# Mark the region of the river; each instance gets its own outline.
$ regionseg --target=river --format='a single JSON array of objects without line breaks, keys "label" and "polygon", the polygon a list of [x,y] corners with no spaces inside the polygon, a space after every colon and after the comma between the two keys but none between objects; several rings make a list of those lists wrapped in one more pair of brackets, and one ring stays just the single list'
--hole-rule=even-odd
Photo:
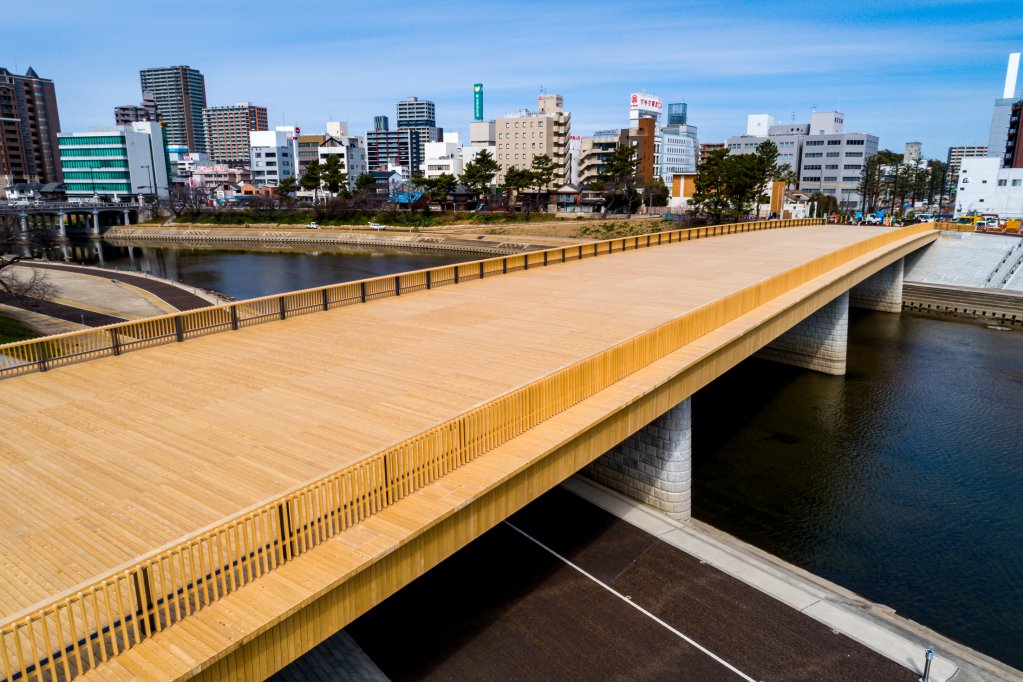
[{"label": "river", "polygon": [[891,606],[903,615],[1016,667],[1023,668],[1023,368],[1023,331],[996,331],[979,324],[853,310],[850,319],[847,376],[832,377],[759,360],[748,360],[693,397],[693,516],[870,599]]},{"label": "river", "polygon": [[[979,324],[852,310],[850,320],[847,376],[833,377],[758,360],[747,361],[693,397],[694,516],[771,553],[896,610],[903,615],[1019,668],[1023,668],[1023,369],[1023,331],[996,331]],[[479,256],[427,251],[306,247],[234,250],[220,248],[120,247],[104,244],[103,261],[109,267],[133,267],[240,299],[472,259]],[[81,244],[72,251],[76,260],[99,261],[94,244]]]},{"label": "river", "polygon": [[73,242],[69,255],[72,261],[118,269],[144,271],[153,275],[226,295],[235,299],[243,299],[426,268],[482,258],[479,254],[425,250],[327,246],[259,247],[231,249],[220,246],[119,246],[104,242],[83,240]]}]

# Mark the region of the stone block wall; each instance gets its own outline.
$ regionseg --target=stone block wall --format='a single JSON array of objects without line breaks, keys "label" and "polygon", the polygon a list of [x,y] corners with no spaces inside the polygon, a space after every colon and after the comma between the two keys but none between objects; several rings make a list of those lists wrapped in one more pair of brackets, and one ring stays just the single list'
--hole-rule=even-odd
[{"label": "stone block wall", "polygon": [[904,258],[899,260],[852,288],[849,293],[850,297],[849,304],[854,307],[863,308],[877,311],[898,313],[902,311],[903,293]]},{"label": "stone block wall", "polygon": [[846,292],[776,339],[757,353],[757,357],[834,375],[844,375],[846,370],[848,327],[848,313],[850,294]]},{"label": "stone block wall", "polygon": [[691,487],[692,477],[691,454],[691,400],[687,399],[627,439],[583,470],[590,478],[610,488],[657,509],[677,520],[688,520],[691,515]]}]

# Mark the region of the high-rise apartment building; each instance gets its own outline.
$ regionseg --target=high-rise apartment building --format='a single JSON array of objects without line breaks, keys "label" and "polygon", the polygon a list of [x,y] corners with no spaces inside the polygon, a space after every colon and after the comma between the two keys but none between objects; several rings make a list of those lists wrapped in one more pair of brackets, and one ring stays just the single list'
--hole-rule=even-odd
[{"label": "high-rise apartment building", "polygon": [[162,119],[166,125],[168,144],[187,146],[190,152],[207,152],[207,146],[203,121],[203,111],[206,107],[206,97],[204,76],[196,69],[185,65],[146,69],[139,71],[142,93],[151,93],[157,103]]},{"label": "high-rise apartment building", "polygon": [[402,177],[407,180],[420,173],[422,162],[421,149],[425,150],[425,144],[421,143],[419,130],[410,128],[394,130],[382,130],[366,131],[366,162],[370,171],[380,171],[387,170],[389,166],[400,167]]},{"label": "high-rise apartment building", "polygon": [[247,165],[250,160],[250,145],[249,132],[268,130],[267,108],[243,102],[230,106],[212,107],[203,109],[203,120],[208,153],[213,161],[231,165]]},{"label": "high-rise apartment building", "polygon": [[126,105],[115,107],[114,112],[115,122],[115,126],[129,125],[134,122],[154,122],[160,120],[158,105],[155,99],[151,93],[144,93],[142,100],[139,105]]},{"label": "high-rise apartment building", "polygon": [[697,161],[697,165],[698,167],[703,164],[711,153],[716,150],[727,148],[727,142],[715,143],[704,142],[699,144],[699,151]]},{"label": "high-rise apartment building", "polygon": [[389,129],[389,118],[385,115],[378,115],[374,117],[374,130],[383,130],[385,131]]},{"label": "high-rise apartment building", "polygon": [[[416,97],[408,97],[396,104],[397,121],[396,125],[399,130],[405,129],[417,131],[419,141],[419,159],[425,159],[425,146],[427,142],[433,142],[442,141],[444,131],[436,126],[436,120],[435,105],[432,101],[420,99]],[[384,122],[386,127],[386,116]]]},{"label": "high-rise apartment building", "polygon": [[331,131],[328,124],[328,131],[324,141],[318,149],[318,157],[321,167],[331,155],[338,159],[341,171],[347,175],[347,185],[349,190],[354,190],[359,177],[367,172],[366,157],[366,149],[361,138],[347,135],[347,125],[344,135],[336,135],[338,130]]},{"label": "high-rise apartment building", "polygon": [[553,189],[568,183],[571,178],[570,128],[571,124],[571,114],[564,111],[562,95],[553,94],[541,94],[538,99],[538,112],[522,110],[495,120],[496,136],[496,159],[501,168],[496,179],[497,184],[503,183],[505,174],[509,168],[530,168],[534,157],[548,155],[554,162],[557,169],[552,185]]},{"label": "high-rise apartment building", "polygon": [[40,78],[31,67],[24,76],[14,75],[4,68],[0,68],[0,196],[9,184],[28,182],[59,182],[63,180],[59,163],[58,135],[60,125],[53,80]]},{"label": "high-rise apartment building", "polygon": [[62,133],[59,137],[59,155],[63,173],[66,194],[70,197],[86,197],[96,195],[117,196],[124,198],[139,194],[167,197],[169,184],[167,161],[162,128],[160,122],[134,122],[128,125],[110,129],[73,133]]}]

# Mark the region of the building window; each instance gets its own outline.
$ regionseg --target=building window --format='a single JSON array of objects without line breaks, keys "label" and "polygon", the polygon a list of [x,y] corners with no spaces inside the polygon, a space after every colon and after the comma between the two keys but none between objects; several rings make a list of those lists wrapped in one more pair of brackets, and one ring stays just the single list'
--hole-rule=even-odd
[{"label": "building window", "polygon": [[803,182],[819,182],[821,178],[817,177],[807,176],[803,176],[802,179]]},{"label": "building window", "polygon": [[836,158],[841,156],[841,152],[829,152],[825,155],[829,158]]},{"label": "building window", "polygon": [[840,139],[838,140],[828,140],[827,143],[830,146],[834,146],[842,144]]},{"label": "building window", "polygon": [[833,182],[837,181],[837,177],[835,176],[825,176],[822,181],[829,182]]},{"label": "building window", "polygon": [[804,144],[807,146],[823,146],[824,142],[825,141],[819,140],[810,140],[812,141],[808,141]]},{"label": "building window", "polygon": [[843,176],[842,180],[844,181],[842,182],[859,182],[860,178],[857,176]]},{"label": "building window", "polygon": [[1012,188],[1013,187],[1017,187],[1021,186],[1021,180],[1019,179],[1013,179],[1011,183]]},{"label": "building window", "polygon": [[853,145],[862,146],[865,144],[865,140],[847,140],[846,143],[848,145]]},{"label": "building window", "polygon": [[859,170],[863,167],[862,166],[861,164],[845,164],[843,167],[844,170]]},{"label": "building window", "polygon": [[863,156],[863,152],[847,152],[846,155],[848,157],[853,157],[858,158]]},{"label": "building window", "polygon": [[836,164],[827,164],[829,165],[825,165],[825,169],[828,170],[836,170],[840,167]]},{"label": "building window", "polygon": [[817,164],[808,164],[804,166],[804,170],[821,170],[821,165]]},{"label": "building window", "polygon": [[1001,179],[997,181],[997,186],[1002,187],[1003,187],[1007,185],[1007,180],[1003,179]]},{"label": "building window", "polygon": [[823,154],[818,152],[819,153],[809,153],[805,154],[806,159],[807,158],[822,158]]}]

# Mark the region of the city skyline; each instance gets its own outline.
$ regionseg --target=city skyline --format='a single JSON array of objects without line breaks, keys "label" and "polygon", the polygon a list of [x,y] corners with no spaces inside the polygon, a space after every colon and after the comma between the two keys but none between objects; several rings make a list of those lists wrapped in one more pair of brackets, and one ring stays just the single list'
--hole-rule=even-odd
[{"label": "city skyline", "polygon": [[[209,107],[255,100],[269,109],[270,127],[287,123],[315,133],[326,120],[345,120],[355,135],[372,128],[374,115],[393,116],[396,102],[412,95],[437,103],[437,126],[464,134],[472,117],[472,83],[484,82],[486,119],[534,105],[541,88],[563,95],[576,135],[626,124],[630,91],[653,92],[668,101],[685,101],[702,141],[714,142],[744,132],[747,114],[769,113],[781,121],[808,121],[811,110],[845,112],[848,130],[877,134],[882,147],[900,151],[905,141],[921,140],[925,157],[943,159],[949,146],[985,143],[993,100],[1000,95],[1007,54],[1023,46],[1011,26],[1023,18],[1023,7],[1010,2],[924,0],[892,6],[870,2],[819,9],[788,2],[768,6],[735,3],[597,5],[568,2],[553,8],[535,4],[491,3],[484,7],[458,2],[423,8],[404,3],[347,14],[341,31],[329,21],[302,21],[320,14],[314,3],[296,2],[285,20],[268,3],[254,2],[241,17],[228,6],[202,6],[202,26],[217,26],[214,40],[197,31],[188,3],[177,16],[154,4],[125,15],[107,1],[84,6],[45,0],[29,6],[10,7],[0,34],[0,65],[23,72],[30,66],[55,82],[63,127],[67,132],[111,124],[113,107],[139,101],[138,71],[158,66],[189,65],[205,74]],[[94,41],[97,29],[111,26],[111,15],[121,35],[116,40]]]}]

